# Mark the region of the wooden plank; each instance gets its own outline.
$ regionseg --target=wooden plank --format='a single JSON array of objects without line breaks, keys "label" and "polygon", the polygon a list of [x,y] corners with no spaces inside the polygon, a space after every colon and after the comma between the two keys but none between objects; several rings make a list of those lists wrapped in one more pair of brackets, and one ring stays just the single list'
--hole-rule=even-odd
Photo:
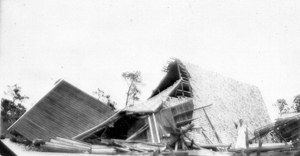
[{"label": "wooden plank", "polygon": [[159,147],[165,147],[165,145],[161,143],[155,143],[147,142],[136,140],[128,140],[114,139],[110,139],[116,142],[127,143],[140,143],[152,146]]},{"label": "wooden plank", "polygon": [[87,143],[78,141],[77,140],[73,140],[59,137],[56,137],[56,141],[57,140],[69,143],[74,144],[80,145],[88,147],[91,147],[92,144]]},{"label": "wooden plank", "polygon": [[164,156],[188,156],[189,155],[188,151],[174,151],[173,153],[171,152],[162,152],[160,153]]},{"label": "wooden plank", "polygon": [[47,151],[58,152],[64,152],[75,153],[79,153],[88,152],[89,150],[90,149],[76,147],[72,146],[65,145],[59,144],[48,142],[47,142],[43,145],[41,145],[41,147],[46,149]]},{"label": "wooden plank", "polygon": [[[201,147],[204,148],[210,148],[225,147],[229,147],[232,145],[230,144],[201,144],[197,142],[194,142],[194,143],[196,146],[197,147],[200,149]],[[189,141],[186,142],[191,143],[191,139],[189,137]],[[187,136],[186,138],[188,138]]]},{"label": "wooden plank", "polygon": [[151,138],[151,142],[154,143],[155,142],[154,138],[153,134],[154,136],[152,129],[153,131],[153,128],[151,122],[150,116],[148,116],[148,121],[149,127]]},{"label": "wooden plank", "polygon": [[124,116],[120,115],[120,112],[124,109],[122,109],[116,112],[111,116],[101,123],[94,127],[84,132],[73,137],[72,139],[76,139],[81,140],[86,137],[92,134],[93,133],[103,129],[104,128],[106,128],[106,124],[107,125],[123,117]]},{"label": "wooden plank", "polygon": [[146,124],[137,131],[129,137],[126,139],[126,141],[130,140],[137,136],[143,132],[147,129],[149,128],[149,124]]},{"label": "wooden plank", "polygon": [[209,123],[213,130],[216,136],[216,137],[219,142],[219,143],[223,143],[222,142],[215,129],[211,121],[210,120],[210,119],[207,114],[204,108],[203,110],[204,112],[206,117],[209,122]]},{"label": "wooden plank", "polygon": [[113,148],[108,146],[102,145],[92,145],[91,148],[94,149],[104,149]]},{"label": "wooden plank", "polygon": [[175,114],[174,117],[188,113],[193,111],[201,109],[212,106],[214,104],[208,104],[210,105],[201,106],[194,109],[183,112]]},{"label": "wooden plank", "polygon": [[117,147],[113,147],[118,151],[123,152],[131,152],[130,149],[126,148]]},{"label": "wooden plank", "polygon": [[246,128],[246,137],[245,135],[246,139],[245,137],[246,145],[246,155],[249,156],[250,154],[251,153],[247,150],[249,147],[249,141],[248,128]]},{"label": "wooden plank", "polygon": [[178,141],[177,139],[175,146],[175,151],[179,150],[178,149]]},{"label": "wooden plank", "polygon": [[[272,151],[279,150],[283,150],[290,149],[294,146],[290,145],[285,146],[281,145],[277,145],[279,146],[265,146],[267,147],[262,146],[261,148],[257,147],[249,147],[249,148],[244,151],[247,152],[245,151],[253,152],[257,152],[257,150],[261,150],[261,152]],[[241,152],[241,149],[230,149],[227,151],[232,152]]]},{"label": "wooden plank", "polygon": [[51,139],[50,142],[52,143],[64,145],[69,146],[77,147],[81,148],[90,149],[90,146],[86,146],[78,144],[71,143],[58,140],[54,139]]},{"label": "wooden plank", "polygon": [[91,152],[89,153],[94,154],[117,154],[116,149],[91,149]]},{"label": "wooden plank", "polygon": [[162,109],[161,111],[163,111],[167,109],[171,109],[177,107],[181,105],[185,105],[187,103],[193,103],[193,99],[190,99],[179,103],[176,105]]},{"label": "wooden plank", "polygon": [[182,121],[176,123],[176,125],[180,125],[190,122],[199,118],[199,117],[195,118],[194,118]]},{"label": "wooden plank", "polygon": [[190,94],[192,93],[190,91],[186,91],[181,89],[177,89],[177,91],[182,92],[184,92]]},{"label": "wooden plank", "polygon": [[152,116],[154,121],[154,125],[156,132],[156,134],[157,138],[159,144],[160,142],[160,137],[157,124],[156,117],[153,112]]},{"label": "wooden plank", "polygon": [[259,146],[257,152],[257,156],[260,156],[261,152],[262,145],[262,141],[263,140],[259,139]]},{"label": "wooden plank", "polygon": [[202,131],[203,136],[206,138],[207,142],[213,144],[213,142],[209,139],[211,138],[207,138],[209,137],[203,132],[205,131]]}]

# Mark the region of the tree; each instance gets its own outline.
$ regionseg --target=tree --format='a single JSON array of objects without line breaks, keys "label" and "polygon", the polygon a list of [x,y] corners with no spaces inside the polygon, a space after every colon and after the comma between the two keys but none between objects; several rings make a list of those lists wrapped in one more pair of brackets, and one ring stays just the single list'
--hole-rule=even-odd
[{"label": "tree", "polygon": [[287,104],[285,99],[277,99],[277,102],[272,105],[275,106],[279,108],[279,111],[280,115],[283,113],[289,112],[290,110],[291,109],[287,106],[289,105]]},{"label": "tree", "polygon": [[294,106],[295,112],[300,112],[300,94],[298,95],[296,95],[293,101],[294,102]]},{"label": "tree", "polygon": [[117,109],[114,107],[118,104],[110,99],[110,95],[109,94],[105,95],[103,89],[102,91],[99,87],[97,90],[98,91],[93,91],[93,95],[94,94],[98,96],[98,100],[103,102],[107,104],[108,105],[113,108],[113,110]]},{"label": "tree", "polygon": [[15,121],[22,115],[26,112],[26,108],[21,104],[24,100],[29,99],[29,97],[21,94],[21,87],[16,84],[12,86],[8,86],[8,91],[3,93],[6,93],[4,94],[12,97],[12,100],[7,99],[3,98],[1,100],[1,115],[3,122],[6,122],[11,121],[11,122]]},{"label": "tree", "polygon": [[122,73],[122,77],[124,78],[128,85],[129,85],[128,90],[126,94],[127,95],[126,100],[125,106],[127,106],[130,99],[132,102],[133,105],[134,103],[134,101],[138,101],[139,99],[138,95],[142,93],[141,92],[139,88],[137,86],[142,84],[141,73],[140,71],[134,71],[132,72],[126,72]]}]

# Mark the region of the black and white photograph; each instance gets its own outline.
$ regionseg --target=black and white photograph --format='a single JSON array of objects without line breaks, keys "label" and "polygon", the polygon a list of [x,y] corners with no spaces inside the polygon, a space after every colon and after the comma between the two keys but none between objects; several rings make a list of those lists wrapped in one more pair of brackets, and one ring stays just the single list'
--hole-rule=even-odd
[{"label": "black and white photograph", "polygon": [[0,130],[0,156],[70,156],[105,155],[138,156],[300,156],[300,1],[296,0],[138,0],[0,0],[0,89],[1,107]]}]

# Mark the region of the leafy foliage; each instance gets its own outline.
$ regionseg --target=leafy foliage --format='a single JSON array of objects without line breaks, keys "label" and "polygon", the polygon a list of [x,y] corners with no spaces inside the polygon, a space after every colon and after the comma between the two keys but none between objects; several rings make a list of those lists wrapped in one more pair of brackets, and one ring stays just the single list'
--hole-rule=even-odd
[{"label": "leafy foliage", "polygon": [[114,107],[118,104],[110,99],[110,95],[109,94],[105,95],[103,89],[102,91],[99,87],[97,90],[98,91],[93,91],[93,95],[94,94],[98,96],[98,100],[104,102],[108,105],[112,107],[115,111],[116,108]]},{"label": "leafy foliage", "polygon": [[277,102],[272,105],[279,108],[279,110],[280,114],[285,113],[290,111],[290,108],[288,106],[288,104],[287,104],[285,99],[277,99]]},{"label": "leafy foliage", "polygon": [[300,112],[300,94],[295,96],[293,101],[293,105],[289,107],[288,104],[287,104],[285,99],[277,99],[277,102],[272,105],[275,106],[279,108],[280,114],[290,112]]},{"label": "leafy foliage", "polygon": [[125,79],[129,86],[128,88],[126,102],[126,106],[128,105],[129,101],[132,101],[132,104],[134,104],[134,101],[138,101],[139,99],[138,95],[142,93],[141,92],[139,88],[137,86],[142,84],[141,73],[140,71],[134,71],[132,72],[126,72],[122,73],[122,77]]},{"label": "leafy foliage", "polygon": [[1,101],[1,115],[3,122],[14,121],[16,120],[22,115],[26,112],[26,108],[20,103],[24,101],[24,100],[29,99],[29,97],[25,95],[21,95],[21,87],[16,84],[12,86],[8,86],[8,91],[3,93],[12,97],[12,100],[2,98]]},{"label": "leafy foliage", "polygon": [[300,112],[300,94],[298,95],[296,95],[293,101],[294,102],[294,106],[295,112]]}]

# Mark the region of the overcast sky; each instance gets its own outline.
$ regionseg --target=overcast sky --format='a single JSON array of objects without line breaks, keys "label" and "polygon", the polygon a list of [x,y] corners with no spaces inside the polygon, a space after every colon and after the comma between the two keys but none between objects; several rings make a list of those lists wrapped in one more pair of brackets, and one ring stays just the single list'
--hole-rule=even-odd
[{"label": "overcast sky", "polygon": [[8,85],[18,84],[23,88],[23,92],[30,97],[26,104],[29,108],[50,90],[58,79],[63,78],[91,95],[98,87],[111,95],[112,99],[117,102],[119,108],[124,107],[126,95],[127,84],[121,76],[121,72],[139,70],[142,74],[143,80],[145,84],[142,88],[142,100],[146,100],[165,74],[161,71],[171,57],[181,58],[197,65],[202,68],[214,71],[236,80],[258,86],[273,119],[277,113],[270,106],[279,98],[285,98],[291,103],[293,96],[300,94],[300,76],[299,72],[300,62],[300,0],[273,0],[226,0],[203,0],[199,1],[187,0],[153,0],[147,1],[135,0],[6,0],[1,0],[0,50],[0,96]]}]

